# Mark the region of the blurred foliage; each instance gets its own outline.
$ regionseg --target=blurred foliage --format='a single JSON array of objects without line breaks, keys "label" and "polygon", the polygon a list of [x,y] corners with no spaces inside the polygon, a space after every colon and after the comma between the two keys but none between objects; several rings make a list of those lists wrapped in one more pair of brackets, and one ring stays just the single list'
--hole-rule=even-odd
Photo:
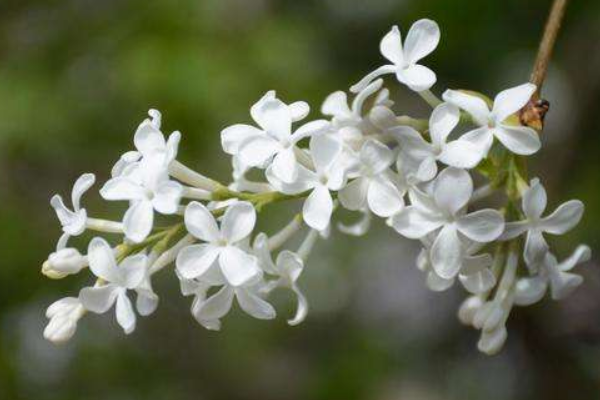
[{"label": "blurred foliage", "polygon": [[[163,111],[165,129],[183,131],[181,156],[187,163],[225,180],[230,167],[220,151],[219,132],[225,125],[248,120],[248,107],[270,88],[288,101],[303,99],[313,105],[313,117],[327,93],[347,87],[381,62],[377,43],[393,23],[406,29],[413,20],[426,16],[439,22],[443,33],[441,46],[426,62],[439,74],[438,92],[446,87],[475,89],[489,94],[527,79],[550,1],[412,0],[150,0],[0,0],[0,320],[0,399],[282,399],[591,399],[600,397],[600,278],[597,260],[585,267],[586,284],[571,299],[560,305],[548,301],[529,310],[515,310],[509,324],[509,344],[500,356],[489,358],[476,353],[476,333],[460,326],[454,317],[459,293],[429,294],[413,265],[414,249],[380,226],[364,239],[334,237],[311,259],[304,282],[314,311],[304,325],[293,329],[285,324],[285,314],[293,310],[288,298],[277,299],[283,318],[265,324],[237,314],[229,317],[219,335],[202,330],[188,314],[189,299],[179,298],[175,280],[168,277],[158,279],[158,289],[164,294],[157,315],[140,321],[137,332],[125,338],[110,316],[85,318],[74,341],[58,349],[42,340],[45,306],[59,297],[74,293],[86,282],[84,277],[49,282],[39,272],[41,264],[53,247],[60,231],[47,201],[54,192],[66,193],[81,172],[93,172],[105,180],[115,159],[131,146],[132,134],[149,107]],[[563,255],[581,241],[600,251],[599,131],[600,69],[600,1],[579,0],[570,7],[545,92],[552,105],[545,134],[545,149],[531,169],[551,185],[551,206],[575,196],[587,203],[586,215],[578,230],[558,243]],[[398,109],[424,112],[416,97],[392,85]],[[96,194],[86,199],[93,215],[106,210]],[[112,215],[122,208],[110,206]]]}]

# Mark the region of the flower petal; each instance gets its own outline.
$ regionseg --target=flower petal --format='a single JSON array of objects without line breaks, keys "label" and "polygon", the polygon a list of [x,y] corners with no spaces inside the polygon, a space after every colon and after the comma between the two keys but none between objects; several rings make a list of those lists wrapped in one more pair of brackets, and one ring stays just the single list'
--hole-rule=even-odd
[{"label": "flower petal", "polygon": [[303,207],[303,216],[306,223],[310,227],[319,231],[322,231],[329,226],[330,221],[333,210],[333,201],[327,188],[323,185],[317,185],[305,201]]},{"label": "flower petal", "polygon": [[473,294],[477,294],[484,293],[493,288],[496,284],[496,280],[495,276],[491,270],[486,268],[481,271],[474,274],[464,275],[460,274],[459,279],[466,290]]},{"label": "flower petal", "polygon": [[525,245],[524,254],[524,258],[528,266],[534,266],[540,263],[544,258],[549,248],[542,234],[539,230],[528,230]]},{"label": "flower petal", "polygon": [[134,145],[138,151],[145,155],[157,150],[164,150],[166,145],[164,137],[161,131],[153,124],[148,120],[146,120],[140,124],[134,136]]},{"label": "flower petal", "polygon": [[188,204],[185,211],[184,219],[187,230],[195,237],[201,240],[212,243],[217,242],[220,238],[220,232],[215,219],[211,212],[201,203],[194,201]]},{"label": "flower petal", "polygon": [[539,181],[539,179],[532,179],[529,187],[523,195],[522,204],[523,211],[528,218],[535,219],[539,219],[546,208],[547,202],[547,195],[544,188]]},{"label": "flower petal", "polygon": [[98,277],[106,281],[111,282],[118,280],[118,273],[116,261],[113,251],[109,244],[103,238],[95,237],[90,242],[88,246],[88,258],[90,270]]},{"label": "flower petal", "polygon": [[297,299],[297,307],[296,311],[295,316],[287,321],[290,326],[294,326],[298,325],[305,320],[308,312],[308,302],[306,298],[302,292],[295,286],[292,289],[296,295]]},{"label": "flower petal", "polygon": [[346,117],[352,113],[349,107],[346,93],[342,91],[337,91],[327,96],[321,107],[321,113],[325,115],[339,117]]},{"label": "flower petal", "polygon": [[330,125],[329,121],[323,120],[316,120],[304,124],[294,131],[292,135],[292,139],[293,143],[297,143],[301,140],[308,137],[326,132]]},{"label": "flower petal", "polygon": [[446,142],[447,138],[455,127],[457,126],[460,119],[460,112],[457,106],[450,103],[442,103],[435,108],[432,113],[429,122],[429,129],[433,145],[441,146]]},{"label": "flower petal", "polygon": [[487,126],[490,113],[490,111],[485,101],[479,97],[457,90],[446,90],[442,96],[445,101],[451,103],[470,114],[474,121],[481,126]]},{"label": "flower petal", "polygon": [[71,197],[74,211],[78,211],[80,208],[80,200],[82,196],[95,182],[95,174],[87,173],[80,176],[75,183],[73,187]]},{"label": "flower petal", "polygon": [[342,206],[350,210],[359,210],[363,208],[366,203],[368,190],[370,185],[369,179],[363,177],[359,177],[346,185],[338,194],[338,198]]},{"label": "flower petal", "polygon": [[502,233],[504,229],[504,220],[501,213],[492,209],[483,209],[460,217],[457,222],[457,227],[459,231],[470,239],[482,243],[488,243],[498,238]]},{"label": "flower petal", "polygon": [[291,134],[292,116],[289,107],[280,100],[274,98],[263,102],[256,110],[254,117],[256,118],[256,122],[272,137],[278,140],[283,140],[288,139]]},{"label": "flower petal", "polygon": [[232,286],[239,286],[256,277],[260,272],[258,265],[258,260],[253,256],[234,246],[227,246],[220,252],[219,259],[219,264],[226,279]]},{"label": "flower petal", "polygon": [[494,136],[493,132],[490,128],[486,126],[481,127],[468,132],[461,136],[459,140],[468,142],[473,144],[484,157],[488,154],[493,144],[494,140]]},{"label": "flower petal", "polygon": [[440,30],[438,25],[436,22],[429,19],[421,19],[414,23],[409,30],[404,45],[404,51],[405,63],[412,64],[417,62],[435,50],[440,40]]},{"label": "flower petal", "polygon": [[176,213],[180,202],[183,190],[182,185],[175,181],[167,181],[162,183],[156,188],[154,197],[152,203],[155,210],[162,214],[170,215]]},{"label": "flower petal", "polygon": [[142,201],[137,201],[132,204],[124,215],[123,224],[126,237],[136,243],[143,241],[148,236],[152,229],[154,220],[154,211],[152,203],[146,200],[140,200]]},{"label": "flower petal", "polygon": [[414,206],[408,206],[395,215],[391,217],[391,225],[400,234],[410,239],[419,239],[439,228],[443,223],[441,217],[427,213]]},{"label": "flower petal", "polygon": [[372,139],[368,139],[363,145],[360,151],[360,159],[363,164],[369,168],[372,174],[376,175],[381,173],[391,166],[394,160],[394,155],[391,149],[384,144]]},{"label": "flower petal", "polygon": [[241,142],[239,148],[239,156],[241,161],[245,164],[254,167],[264,168],[267,163],[277,152],[281,150],[281,144],[275,139],[266,135],[253,136]]},{"label": "flower petal", "polygon": [[298,101],[288,105],[291,113],[292,121],[299,121],[303,119],[308,115],[310,111],[310,107],[309,106],[306,102],[302,101]]},{"label": "flower petal", "polygon": [[531,128],[523,126],[517,126],[499,125],[494,130],[494,135],[507,149],[516,154],[521,155],[530,155],[535,153],[541,148],[541,143],[538,134]]},{"label": "flower petal", "polygon": [[275,318],[276,314],[275,309],[267,302],[255,294],[244,288],[238,288],[236,291],[236,295],[239,305],[246,313],[257,319],[268,320]]},{"label": "flower petal", "polygon": [[264,135],[264,132],[257,128],[256,127],[244,124],[237,124],[228,127],[221,131],[221,142],[223,150],[228,154],[233,155],[238,153],[241,143],[252,137]]},{"label": "flower petal", "polygon": [[395,214],[401,210],[404,205],[404,203],[401,195],[397,188],[390,182],[380,178],[378,179],[372,179],[369,186],[367,194],[367,200],[371,211],[378,216],[385,218]]},{"label": "flower petal", "polygon": [[578,200],[571,200],[562,204],[551,214],[542,220],[541,229],[546,232],[556,235],[560,235],[565,233],[570,230],[579,223],[583,215],[584,209],[584,204]]},{"label": "flower petal", "polygon": [[104,184],[100,191],[101,196],[106,200],[138,200],[145,197],[145,192],[144,188],[132,180],[126,177],[119,176],[111,179]]},{"label": "flower petal", "polygon": [[458,168],[469,169],[476,167],[480,162],[484,156],[483,150],[469,141],[460,139],[448,143],[444,146],[442,151],[438,157],[438,160],[447,165]]},{"label": "flower petal", "polygon": [[131,302],[123,290],[117,297],[116,306],[116,317],[119,324],[123,329],[126,334],[130,334],[134,331],[136,324],[136,316],[133,309]]},{"label": "flower petal", "polygon": [[221,225],[221,232],[223,237],[230,244],[238,242],[250,235],[254,228],[256,221],[256,212],[251,203],[244,201],[233,204],[226,209]]},{"label": "flower petal", "polygon": [[439,276],[446,279],[450,279],[454,277],[459,273],[462,263],[462,245],[458,236],[456,228],[452,225],[447,225],[441,230],[433,244],[430,257],[433,269]]},{"label": "flower petal", "polygon": [[454,278],[450,279],[445,279],[436,274],[435,271],[429,271],[427,274],[426,285],[429,289],[435,292],[441,292],[446,290],[453,286],[455,280]]},{"label": "flower petal", "polygon": [[314,162],[317,172],[322,173],[328,171],[333,164],[340,155],[342,151],[342,143],[331,135],[320,135],[318,136],[313,136],[310,141],[310,152]]},{"label": "flower petal", "polygon": [[418,92],[430,89],[435,84],[437,79],[435,73],[430,69],[421,65],[415,64],[403,69],[396,70],[396,76],[399,82],[406,84],[411,90]]},{"label": "flower petal", "polygon": [[101,314],[107,312],[115,302],[118,295],[124,289],[112,284],[96,287],[87,287],[82,289],[79,293],[79,299],[84,308],[94,313]]},{"label": "flower petal", "polygon": [[194,279],[203,276],[208,271],[215,261],[220,253],[220,248],[210,244],[200,244],[198,245],[191,245],[184,248],[178,254],[176,261],[176,268],[180,275],[185,279]]},{"label": "flower petal", "polygon": [[122,261],[117,269],[121,278],[118,283],[122,286],[128,289],[138,288],[146,276],[148,260],[148,255],[140,253],[134,255],[127,257]]},{"label": "flower petal", "polygon": [[517,281],[515,285],[515,293],[514,304],[521,306],[529,306],[541,300],[545,294],[547,289],[547,281],[545,278],[537,276],[538,277],[522,278]]},{"label": "flower petal", "polygon": [[521,235],[527,231],[529,227],[528,221],[516,221],[514,222],[509,222],[505,223],[504,233],[499,237],[499,240],[509,240]]},{"label": "flower petal", "polygon": [[401,34],[398,26],[393,26],[391,30],[383,37],[380,43],[380,51],[383,56],[387,59],[394,64],[399,65],[404,64],[404,58],[402,44]]},{"label": "flower petal", "polygon": [[221,288],[217,293],[210,297],[197,308],[194,316],[199,321],[214,321],[219,319],[226,315],[231,308],[234,295],[234,288],[226,285]]},{"label": "flower petal", "polygon": [[537,86],[529,82],[521,85],[505,90],[497,94],[495,98],[492,112],[497,122],[501,123],[503,121],[511,115],[515,113],[525,106],[535,91]]},{"label": "flower petal", "polygon": [[272,167],[272,171],[275,176],[280,179],[285,183],[289,184],[294,182],[297,178],[298,173],[297,162],[294,152],[293,148],[288,148],[281,151],[276,154],[273,160]]},{"label": "flower petal", "polygon": [[570,257],[560,263],[558,267],[560,271],[566,272],[570,270],[578,264],[586,262],[591,258],[591,249],[586,245],[579,245]]},{"label": "flower petal", "polygon": [[466,170],[449,167],[440,173],[434,182],[434,198],[438,207],[452,215],[457,214],[459,210],[466,206],[473,192],[473,184],[470,176]]}]

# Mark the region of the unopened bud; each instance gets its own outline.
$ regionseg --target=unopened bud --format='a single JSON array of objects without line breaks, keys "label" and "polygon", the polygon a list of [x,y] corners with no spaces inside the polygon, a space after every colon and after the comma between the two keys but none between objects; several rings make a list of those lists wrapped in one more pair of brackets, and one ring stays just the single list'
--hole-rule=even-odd
[{"label": "unopened bud", "polygon": [[47,261],[45,261],[42,267],[42,273],[52,279],[61,279],[68,275],[75,274],[77,273],[87,266],[87,258],[81,255],[77,249],[73,248],[65,248],[51,254],[50,255]]}]

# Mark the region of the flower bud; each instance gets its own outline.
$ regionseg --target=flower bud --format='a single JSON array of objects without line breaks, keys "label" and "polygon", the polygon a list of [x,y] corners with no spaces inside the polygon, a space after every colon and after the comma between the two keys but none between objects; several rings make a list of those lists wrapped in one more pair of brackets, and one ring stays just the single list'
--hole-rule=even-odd
[{"label": "flower bud", "polygon": [[461,305],[458,312],[458,317],[461,322],[466,325],[472,325],[474,318],[476,314],[483,304],[483,300],[478,296],[471,296],[464,301]]},{"label": "flower bud", "polygon": [[43,333],[46,339],[56,344],[63,343],[69,340],[74,334],[76,330],[78,321],[83,315],[85,311],[78,299],[73,297],[68,297],[57,301],[50,306],[47,310],[46,315],[50,320]]},{"label": "flower bud", "polygon": [[51,253],[47,261],[45,261],[42,267],[42,273],[52,279],[61,279],[68,275],[75,274],[77,273],[87,266],[87,258],[81,255],[77,249],[73,248],[65,248],[53,253]]},{"label": "flower bud", "polygon": [[482,352],[488,355],[493,355],[498,353],[502,348],[507,338],[507,331],[505,325],[501,325],[492,331],[482,332],[480,339],[478,343],[478,349]]}]

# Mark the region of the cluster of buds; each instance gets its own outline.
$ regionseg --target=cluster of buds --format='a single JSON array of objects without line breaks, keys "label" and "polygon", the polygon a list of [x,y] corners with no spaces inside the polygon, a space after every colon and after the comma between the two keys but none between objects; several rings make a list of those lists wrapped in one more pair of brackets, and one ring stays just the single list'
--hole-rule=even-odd
[{"label": "cluster of buds", "polygon": [[[184,296],[193,296],[191,314],[205,329],[218,330],[235,301],[244,312],[258,319],[275,319],[276,311],[267,299],[276,288],[289,289],[297,300],[297,311],[288,321],[291,326],[301,323],[308,313],[308,302],[298,284],[313,245],[336,229],[347,235],[366,235],[374,218],[379,217],[398,234],[423,245],[415,264],[425,275],[426,286],[435,291],[448,290],[457,280],[470,295],[459,309],[459,320],[482,331],[478,348],[489,355],[500,351],[507,337],[506,322],[514,305],[525,306],[541,300],[549,289],[552,299],[562,299],[583,281],[569,270],[590,258],[590,248],[581,244],[567,260],[559,264],[544,235],[562,235],[579,223],[585,206],[578,200],[567,201],[545,217],[546,193],[538,179],[527,180],[524,158],[540,150],[539,132],[520,123],[519,114],[537,89],[529,82],[500,92],[493,100],[473,91],[446,90],[440,99],[429,90],[437,82],[435,72],[418,63],[436,48],[441,37],[437,23],[424,19],[412,25],[403,44],[399,28],[393,27],[380,43],[381,54],[390,62],[370,73],[347,92],[339,91],[327,96],[320,109],[323,119],[307,120],[311,108],[303,101],[286,103],[270,90],[249,109],[253,124],[235,124],[221,131],[222,150],[232,158],[233,180],[227,185],[206,177],[176,160],[181,134],[175,131],[166,138],[161,129],[161,114],[153,109],[134,134],[135,150],[121,155],[99,193],[107,201],[123,201],[129,205],[120,222],[92,218],[80,203],[81,197],[96,182],[93,174],[83,174],[73,186],[71,210],[57,194],[51,200],[64,232],[41,272],[54,279],[89,271],[94,281],[76,296],[60,299],[48,308],[45,337],[54,342],[64,342],[74,335],[78,322],[86,313],[106,313],[114,306],[117,322],[127,334],[135,329],[137,316],[148,316],[157,309],[159,298],[151,286],[156,275],[170,265]],[[426,119],[397,114],[381,76],[390,74],[432,106],[431,115]],[[254,232],[258,214],[276,202],[302,203],[287,225],[272,234]],[[85,254],[69,245],[69,238],[87,231],[104,234],[110,238],[92,237]],[[333,223],[335,210],[342,208],[360,214],[358,224]],[[503,201],[500,209],[478,208],[477,204],[492,194]],[[289,249],[289,241],[303,234],[299,248]],[[249,178],[261,170],[263,179]]]}]

